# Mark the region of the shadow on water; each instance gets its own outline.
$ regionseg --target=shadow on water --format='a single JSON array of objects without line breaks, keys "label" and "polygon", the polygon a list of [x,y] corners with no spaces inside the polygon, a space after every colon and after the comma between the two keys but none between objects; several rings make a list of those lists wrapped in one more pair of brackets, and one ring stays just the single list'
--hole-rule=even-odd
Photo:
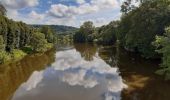
[{"label": "shadow on water", "polygon": [[0,100],[11,100],[13,94],[16,90],[22,83],[27,81],[31,74],[36,70],[41,70],[50,65],[54,60],[54,50],[52,49],[43,54],[30,55],[25,57],[25,58],[19,61],[8,64],[0,65]]}]

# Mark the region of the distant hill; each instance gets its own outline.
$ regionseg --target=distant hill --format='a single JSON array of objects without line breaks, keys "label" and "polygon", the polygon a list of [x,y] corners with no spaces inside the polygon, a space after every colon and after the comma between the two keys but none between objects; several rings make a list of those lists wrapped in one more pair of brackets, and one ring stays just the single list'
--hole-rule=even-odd
[{"label": "distant hill", "polygon": [[[78,30],[78,28],[70,26],[58,25],[46,25],[48,26],[52,29],[58,34],[71,34],[76,33],[74,32]],[[35,28],[38,28],[44,25],[30,25]]]}]

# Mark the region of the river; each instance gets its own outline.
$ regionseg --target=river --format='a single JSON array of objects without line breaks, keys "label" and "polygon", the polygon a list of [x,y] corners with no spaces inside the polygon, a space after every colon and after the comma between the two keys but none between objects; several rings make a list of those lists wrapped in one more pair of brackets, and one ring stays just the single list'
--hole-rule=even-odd
[{"label": "river", "polygon": [[88,44],[75,44],[73,45],[64,44],[60,45],[56,45],[56,49],[50,50],[43,54],[37,54],[29,55],[19,61],[6,64],[0,65],[0,100],[170,100],[170,83],[164,81],[163,77],[158,76],[154,73],[158,68],[160,61],[156,60],[147,60],[142,58],[136,54],[130,53],[120,48],[113,46],[103,46]]}]

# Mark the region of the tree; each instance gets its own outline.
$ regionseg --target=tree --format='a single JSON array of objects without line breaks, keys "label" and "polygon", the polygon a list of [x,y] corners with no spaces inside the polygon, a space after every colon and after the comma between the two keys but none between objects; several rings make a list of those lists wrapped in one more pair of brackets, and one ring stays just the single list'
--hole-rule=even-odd
[{"label": "tree", "polygon": [[161,65],[161,69],[156,72],[156,73],[161,75],[165,75],[166,80],[170,80],[170,27],[169,27],[167,28],[166,29],[166,33],[165,31],[164,36],[156,36],[156,42],[155,40],[154,44],[157,48],[157,49],[156,51],[161,54],[163,54],[162,60],[163,62]]},{"label": "tree", "polygon": [[4,51],[4,45],[5,47],[4,43],[4,40],[2,35],[0,35],[0,51]]},{"label": "tree", "polygon": [[42,26],[40,30],[41,33],[45,34],[45,38],[46,38],[48,42],[52,43],[54,41],[54,37],[52,29],[48,26]]},{"label": "tree", "polygon": [[14,23],[12,22],[11,21],[8,25],[7,38],[7,42],[6,49],[9,53],[10,52],[15,48],[14,43],[15,38],[14,37],[15,32],[14,29]]},{"label": "tree", "polygon": [[75,33],[73,38],[74,42],[80,42],[81,43],[86,42],[86,38],[85,34],[81,34],[79,31]]},{"label": "tree", "polygon": [[76,32],[76,34],[74,36],[74,41],[77,42],[92,42],[93,40],[92,36],[95,30],[95,27],[93,26],[93,22],[89,21],[85,22],[84,23],[80,28],[78,32]]},{"label": "tree", "polygon": [[33,32],[33,35],[31,39],[31,43],[30,43],[33,48],[34,51],[38,52],[42,52],[46,51],[47,47],[46,49],[47,41],[45,38],[45,35],[44,34],[39,32],[35,32],[34,34]]},{"label": "tree", "polygon": [[0,1],[0,15],[6,15],[7,10],[6,9],[1,3]]},{"label": "tree", "polygon": [[119,24],[119,21],[113,21],[111,22],[107,25],[105,25],[99,28],[97,33],[96,36],[96,42],[102,44],[114,44],[116,42],[117,38],[116,39],[117,33],[116,35],[117,31],[117,28]]},{"label": "tree", "polygon": [[[139,4],[146,3],[146,2],[152,2],[152,1],[156,1],[156,0],[125,0],[122,4],[121,6],[121,10],[124,14],[127,14],[129,12],[138,7],[134,3],[139,3]],[[157,0],[158,1],[158,0]],[[164,1],[165,1],[165,0]]]},{"label": "tree", "polygon": [[168,25],[170,25],[170,18],[169,20],[170,12],[169,7],[170,1],[162,0],[148,0],[148,1],[141,3],[139,7],[129,12],[125,15],[122,16],[121,21],[119,28],[120,33],[119,38],[124,47],[128,49],[129,50],[135,51],[141,53],[142,56],[146,58],[151,58],[155,56],[156,54],[154,48],[154,47],[151,43],[153,42],[156,35],[162,35],[164,32],[164,28]]}]

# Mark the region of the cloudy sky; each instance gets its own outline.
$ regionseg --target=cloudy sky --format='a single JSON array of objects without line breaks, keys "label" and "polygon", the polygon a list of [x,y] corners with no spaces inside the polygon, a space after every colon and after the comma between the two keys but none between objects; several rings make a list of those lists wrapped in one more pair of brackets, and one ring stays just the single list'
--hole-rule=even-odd
[{"label": "cloudy sky", "polygon": [[1,2],[6,8],[8,10],[7,15],[8,17],[13,19],[17,21],[23,21],[27,23],[28,24],[47,24],[62,25],[66,25],[78,27],[85,21],[89,20],[94,22],[95,26],[100,26],[109,23],[110,21],[119,19],[121,14],[120,11],[121,0],[0,0]]}]

